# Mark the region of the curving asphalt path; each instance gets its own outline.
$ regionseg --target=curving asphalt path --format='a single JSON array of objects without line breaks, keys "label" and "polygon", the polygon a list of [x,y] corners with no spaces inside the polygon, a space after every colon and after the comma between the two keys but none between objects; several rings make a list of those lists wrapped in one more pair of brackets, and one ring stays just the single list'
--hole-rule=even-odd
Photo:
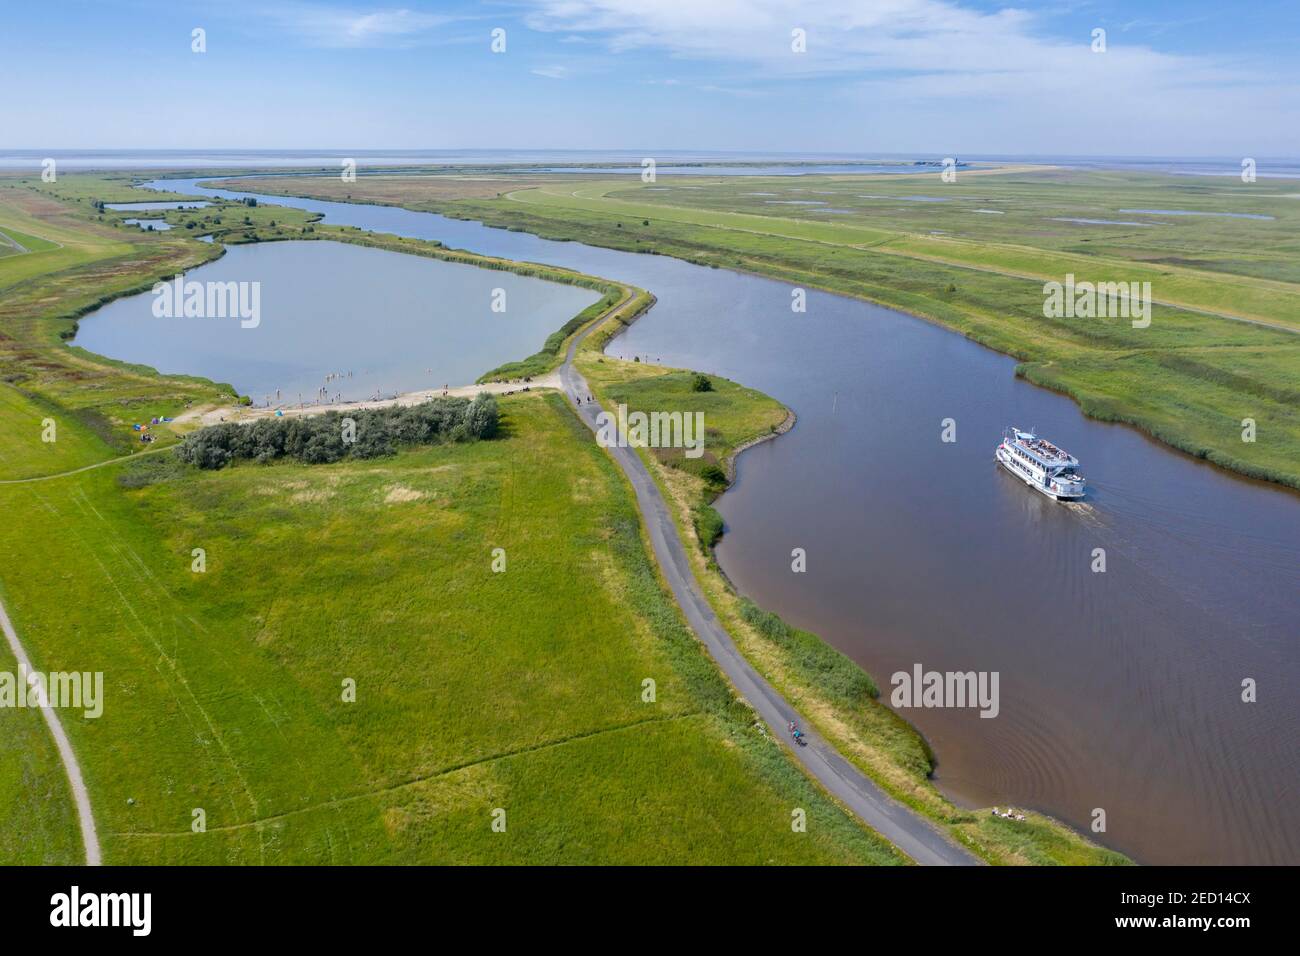
[{"label": "curving asphalt path", "polygon": [[[95,866],[101,864],[101,851],[87,789],[74,751],[64,730],[56,710],[46,701],[41,701],[40,709],[54,740],[67,774],[77,811],[86,857],[86,865]],[[0,602],[0,626],[21,669],[32,675],[35,671],[12,625],[4,606]]]},{"label": "curving asphalt path", "polygon": [[[631,483],[659,565],[688,623],[739,693],[755,710],[807,771],[866,824],[917,863],[925,865],[978,865],[981,861],[941,833],[926,820],[885,793],[814,731],[807,730],[807,723],[740,653],[701,591],[667,505],[643,461],[632,448],[616,447],[607,449]],[[572,362],[580,343],[603,321],[596,321],[571,341],[560,371],[562,389],[584,423],[595,433],[600,405],[585,400],[592,392]],[[810,743],[800,748],[783,731],[792,719],[805,729]]]}]

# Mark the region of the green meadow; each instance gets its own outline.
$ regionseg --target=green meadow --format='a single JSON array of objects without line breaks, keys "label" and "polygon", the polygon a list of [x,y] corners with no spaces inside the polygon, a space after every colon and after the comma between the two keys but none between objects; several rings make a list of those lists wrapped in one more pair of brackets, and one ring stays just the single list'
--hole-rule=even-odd
[{"label": "green meadow", "polygon": [[[0,436],[0,594],[37,669],[104,672],[104,714],[96,720],[65,710],[61,716],[85,774],[106,863],[904,863],[901,857],[813,786],[732,692],[684,624],[650,562],[630,491],[614,465],[558,395],[530,394],[502,399],[502,434],[493,440],[407,449],[390,458],[325,465],[240,463],[215,472],[183,466],[165,448],[131,456],[131,418],[234,401],[230,387],[106,360],[64,344],[81,313],[221,252],[173,231],[149,234],[102,219],[94,201],[118,197],[100,178],[68,176],[49,188],[0,184],[0,216],[59,239],[72,258],[32,253],[0,260]],[[78,862],[82,849],[64,773],[39,713],[0,711],[0,862]],[[232,218],[230,241],[262,241],[313,227],[269,210],[188,210],[188,216]],[[428,244],[392,241],[393,250],[462,256]],[[57,442],[39,442],[44,418],[56,419]],[[620,311],[643,306],[646,296],[631,290]],[[791,828],[796,809],[807,812],[807,833]],[[6,263],[31,256],[28,266],[5,273]]]},{"label": "green meadow", "polygon": [[[28,865],[72,865],[84,862],[84,852],[68,782],[54,742],[38,710],[6,707],[0,709],[0,863]],[[0,640],[0,672],[18,675],[18,666],[6,642]],[[0,586],[0,598],[5,598],[4,588]]]},{"label": "green meadow", "polygon": [[927,259],[1018,276],[1058,279],[1070,270],[1083,277],[1151,281],[1158,301],[1298,327],[1296,319],[1300,212],[1294,185],[1279,181],[1245,184],[1231,177],[1161,177],[1132,173],[1087,173],[1053,170],[1037,172],[959,174],[955,182],[943,183],[937,173],[919,176],[743,178],[647,188],[607,182],[572,190],[553,185],[510,193],[511,201],[562,208],[605,209],[622,213],[834,245],[869,247],[883,253]]},{"label": "green meadow", "polygon": [[0,431],[0,481],[53,474],[93,464],[104,459],[110,449],[91,432],[76,426],[56,408],[43,403],[39,398],[12,387],[0,387],[0,420],[4,426]]},{"label": "green meadow", "polygon": [[[209,863],[370,862],[896,862],[895,855],[814,790],[729,692],[657,584],[623,480],[557,397],[521,396],[503,402],[505,438],[468,445],[442,445],[363,464],[239,466],[202,474],[157,456],[57,480],[0,487],[8,522],[0,534],[0,550],[26,559],[4,575],[6,603],[41,668],[105,672],[105,713],[97,720],[66,718],[93,797],[107,862]],[[792,834],[789,814],[797,806],[810,813],[809,834]],[[497,808],[506,810],[506,834],[490,828]],[[205,812],[207,832],[191,832],[195,809]],[[504,550],[505,571],[493,571],[496,547]],[[204,551],[204,572],[194,571],[194,548]],[[645,680],[655,681],[654,701],[643,700]],[[355,701],[345,700],[345,681],[355,681]],[[6,779],[23,772],[6,762]]]}]

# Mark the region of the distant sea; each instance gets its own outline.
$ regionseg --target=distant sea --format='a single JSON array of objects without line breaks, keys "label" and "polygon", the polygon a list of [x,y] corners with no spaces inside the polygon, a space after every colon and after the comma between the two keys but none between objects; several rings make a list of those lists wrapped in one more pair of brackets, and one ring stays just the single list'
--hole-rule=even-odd
[{"label": "distant sea", "polygon": [[[25,150],[0,150],[0,169],[40,171],[43,159],[54,158],[60,168],[72,170],[337,167],[344,159],[355,159],[361,167],[387,166],[472,165],[515,167],[520,165],[575,166],[572,172],[611,171],[639,172],[643,158],[654,157],[659,170],[674,169],[682,174],[696,170],[688,164],[765,164],[750,171],[739,165],[729,167],[728,171],[765,175],[787,172],[883,172],[890,168],[862,169],[851,164],[868,162],[887,163],[941,162],[945,156],[926,154],[804,154],[757,152],[702,152],[665,150],[166,150],[29,149]],[[962,164],[1041,164],[1083,169],[1141,171],[1180,175],[1240,176],[1242,157],[1142,157],[998,154],[956,154]],[[1259,178],[1300,178],[1300,158],[1254,157]],[[609,165],[633,164],[634,169],[608,170]],[[720,172],[717,166],[700,172]]]}]

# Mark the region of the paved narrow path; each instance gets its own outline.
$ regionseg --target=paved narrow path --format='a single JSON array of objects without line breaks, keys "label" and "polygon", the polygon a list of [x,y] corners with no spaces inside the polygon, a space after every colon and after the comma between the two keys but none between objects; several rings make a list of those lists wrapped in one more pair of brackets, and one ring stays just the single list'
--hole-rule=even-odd
[{"label": "paved narrow path", "polygon": [[15,239],[0,230],[0,240],[6,244],[17,250],[18,253],[25,253],[30,251]]},{"label": "paved narrow path", "polygon": [[[96,866],[101,863],[101,850],[88,794],[76,756],[55,709],[46,701],[42,701],[40,709],[55,742],[66,772],[77,810],[87,865]],[[0,624],[9,645],[22,670],[29,674],[35,672],[2,603],[0,603]]]},{"label": "paved narrow path", "polygon": [[[608,448],[632,485],[660,567],[689,624],[737,690],[768,725],[776,739],[780,740],[820,783],[871,828],[920,865],[974,865],[981,862],[910,809],[890,797],[814,731],[808,731],[809,745],[799,748],[784,730],[791,719],[807,730],[807,723],[741,654],[702,593],[666,503],[643,461],[632,448]],[[596,432],[600,405],[585,400],[592,393],[572,362],[583,339],[600,324],[598,320],[571,341],[559,374],[564,393],[588,427]]]}]

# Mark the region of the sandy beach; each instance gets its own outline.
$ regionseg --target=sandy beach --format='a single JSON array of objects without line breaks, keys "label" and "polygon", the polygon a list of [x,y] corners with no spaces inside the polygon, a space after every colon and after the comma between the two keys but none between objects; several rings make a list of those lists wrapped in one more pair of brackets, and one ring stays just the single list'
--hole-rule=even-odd
[{"label": "sandy beach", "polygon": [[517,392],[560,387],[559,372],[552,372],[529,381],[499,382],[455,386],[444,389],[426,389],[401,394],[393,398],[320,403],[284,403],[268,407],[259,407],[234,405],[190,409],[175,417],[174,424],[183,425],[194,423],[205,426],[228,422],[246,423],[279,414],[283,417],[308,416],[334,411],[341,412],[397,406],[411,406],[439,397],[462,397],[471,398],[481,393],[505,395]]}]

